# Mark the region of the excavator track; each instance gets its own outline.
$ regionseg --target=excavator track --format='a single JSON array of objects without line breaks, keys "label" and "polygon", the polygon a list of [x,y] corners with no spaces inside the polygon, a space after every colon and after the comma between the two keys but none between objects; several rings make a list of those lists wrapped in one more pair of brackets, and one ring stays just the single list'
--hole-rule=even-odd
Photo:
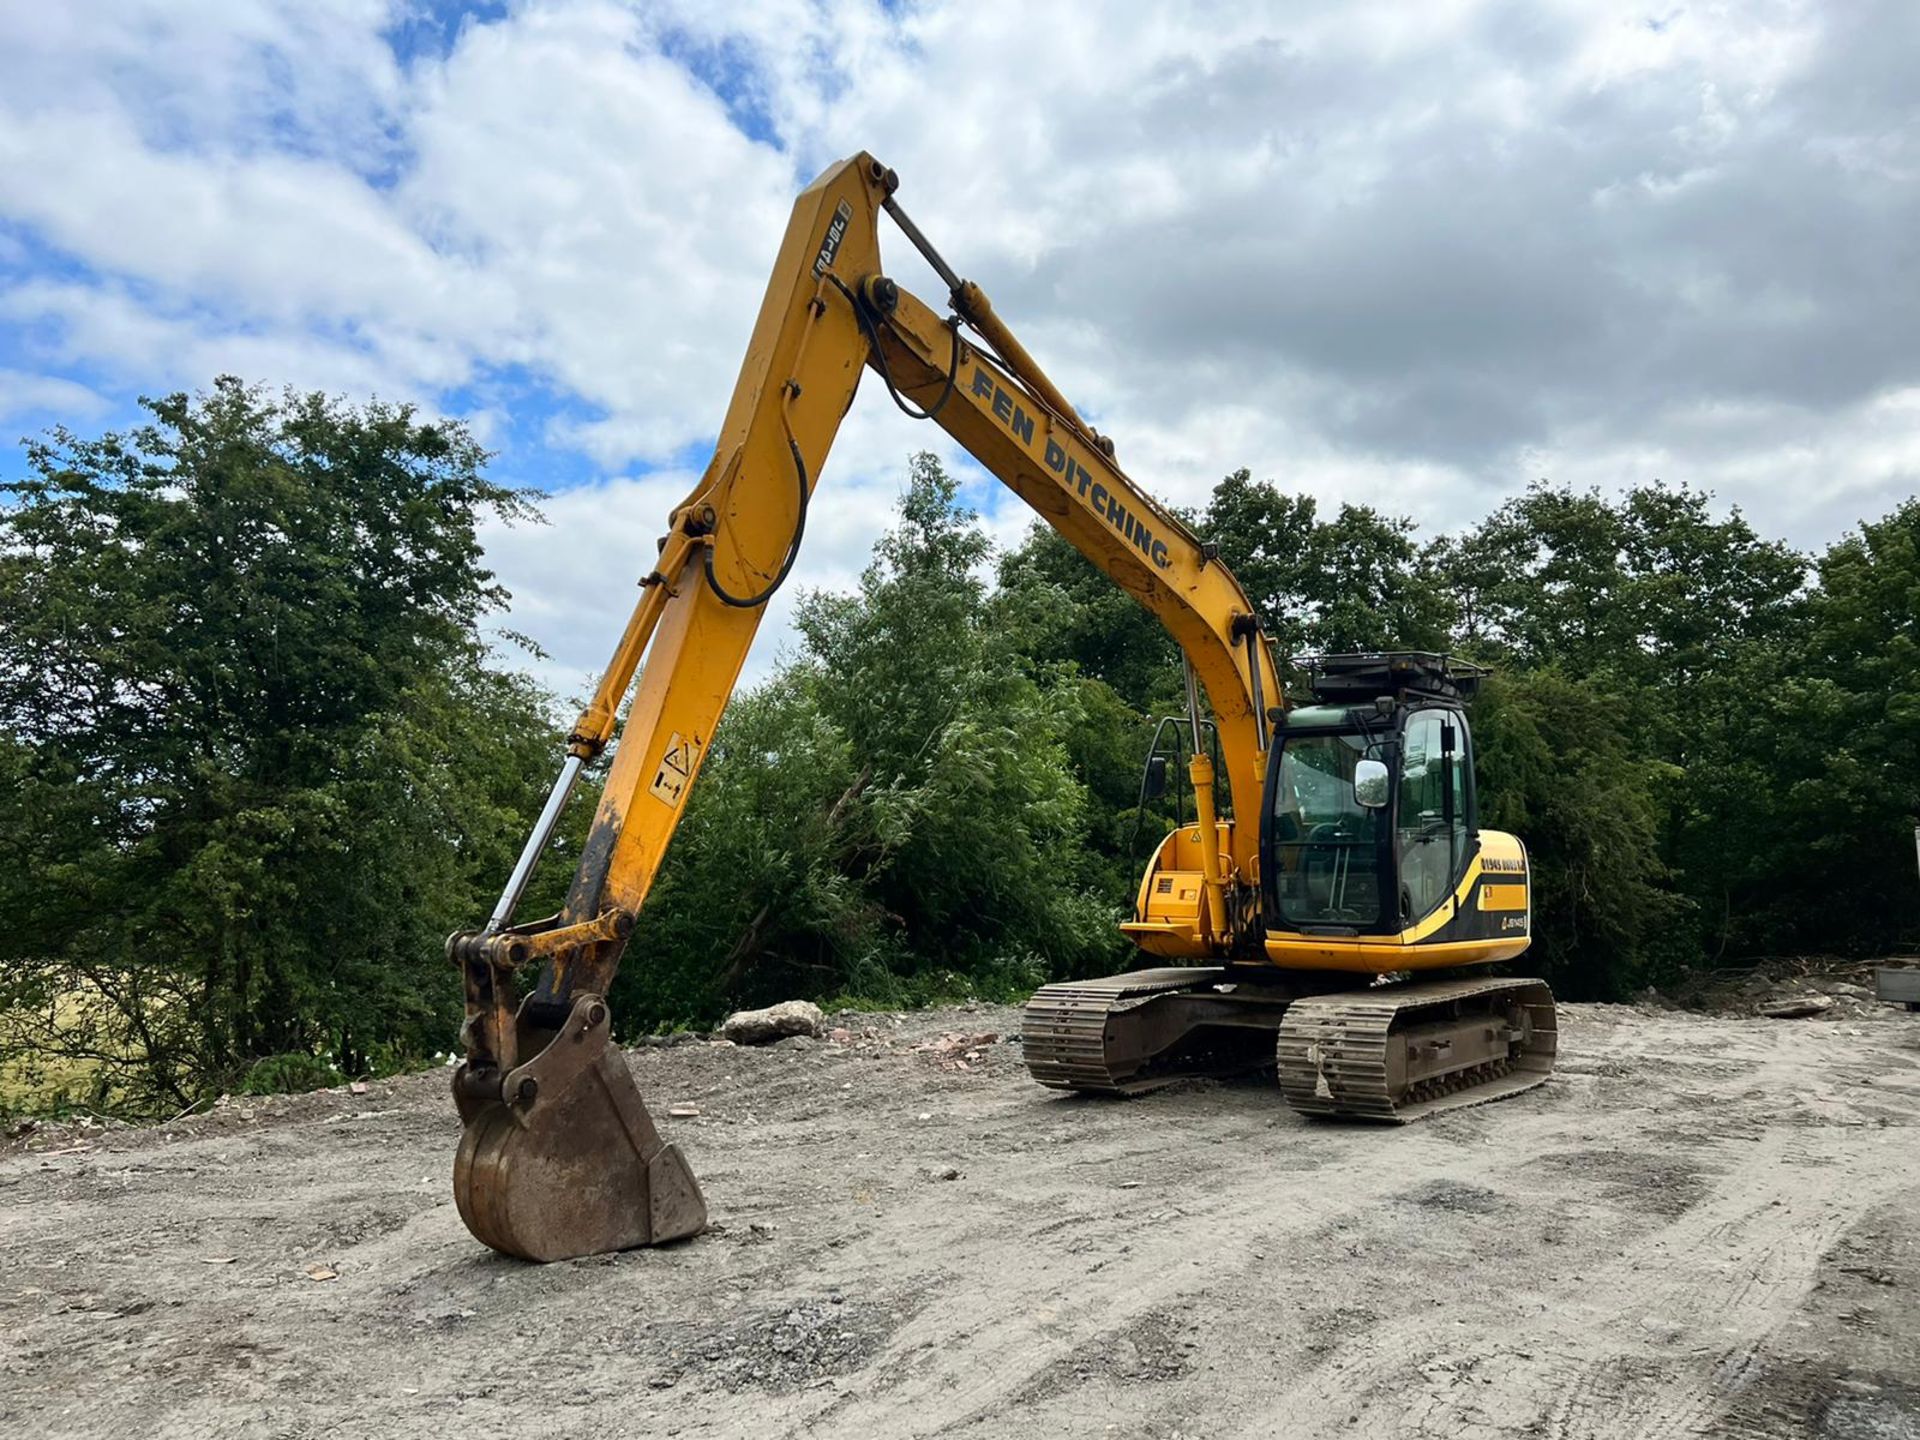
[{"label": "excavator track", "polygon": [[1276,1050],[1279,1081],[1289,1105],[1305,1114],[1403,1123],[1441,1111],[1500,1099],[1540,1085],[1551,1072],[1558,1040],[1552,991],[1540,980],[1487,978],[1416,983],[1313,996],[1294,1001],[1280,1027]]},{"label": "excavator track", "polygon": [[1136,1095],[1185,1079],[1246,1073],[1272,1064],[1271,1038],[1288,1004],[1287,994],[1227,981],[1221,967],[1151,969],[1094,980],[1049,984],[1036,992],[1026,1006],[1021,1027],[1024,1058],[1034,1080],[1047,1087],[1086,1093]]}]

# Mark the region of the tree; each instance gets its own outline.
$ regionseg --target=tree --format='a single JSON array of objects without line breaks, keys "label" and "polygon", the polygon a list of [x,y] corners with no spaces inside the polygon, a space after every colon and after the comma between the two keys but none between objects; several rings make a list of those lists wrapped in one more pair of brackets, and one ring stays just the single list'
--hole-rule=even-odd
[{"label": "tree", "polygon": [[856,599],[811,596],[798,617],[820,710],[847,736],[861,772],[872,774],[863,798],[872,837],[867,886],[925,966],[973,970],[1024,965],[1026,974],[1066,974],[1114,950],[1111,906],[1098,892],[1085,844],[1085,790],[1073,772],[1065,743],[1080,714],[1073,687],[1045,683],[999,623],[978,573],[990,557],[990,546],[934,456],[922,453],[912,461],[899,526],[879,544]]},{"label": "tree", "polygon": [[1773,642],[1794,624],[1795,597],[1805,580],[1806,559],[1783,544],[1761,540],[1738,511],[1716,520],[1705,492],[1657,484],[1632,488],[1618,501],[1540,482],[1463,536],[1445,538],[1431,546],[1428,561],[1461,608],[1454,643],[1466,651],[1522,668],[1554,666],[1575,677],[1602,680],[1632,707],[1654,753],[1682,765],[1699,730],[1689,702],[1699,681],[1732,667],[1744,646]]},{"label": "tree", "polygon": [[644,1029],[709,1025],[732,1007],[810,995],[885,990],[904,946],[864,884],[877,841],[863,797],[873,772],[858,766],[846,735],[820,711],[808,669],[799,665],[734,698],[723,717],[647,904],[642,923],[644,954],[637,944],[615,984],[615,1009],[623,1025]]},{"label": "tree", "polygon": [[133,431],[84,440],[62,429],[26,446],[26,474],[0,488],[0,713],[4,877],[0,876],[0,1011],[42,1017],[33,1042],[105,1064],[101,1084],[131,1103],[182,1102],[235,1082],[261,1057],[301,1053],[356,1070],[430,1052],[453,1036],[458,991],[438,957],[444,933],[472,916],[510,861],[524,817],[538,806],[554,738],[544,694],[488,664],[477,623],[506,596],[481,564],[479,517],[533,518],[531,498],[482,477],[484,454],[462,428],[376,401],[354,409],[317,394],[273,396],[223,376],[208,393],[142,401],[150,419]]},{"label": "tree", "polygon": [[1616,998],[1645,983],[1668,980],[1694,956],[1688,902],[1673,892],[1659,846],[1670,769],[1637,753],[1624,711],[1602,688],[1550,669],[1494,677],[1471,709],[1482,825],[1520,835],[1530,852],[1533,947],[1523,964],[1544,974],[1569,999]]},{"label": "tree", "polygon": [[934,456],[914,456],[896,527],[881,541],[855,595],[807,595],[798,614],[803,653],[767,685],[736,700],[723,721],[649,906],[648,934],[661,936],[659,961],[621,984],[635,1012],[651,1022],[708,1020],[729,1003],[836,992],[899,1000],[965,986],[1006,993],[1091,966],[1114,953],[1118,903],[1102,891],[1103,871],[1086,846],[1086,795],[1066,747],[1079,715],[1077,688],[1022,655],[979,578],[990,545]]},{"label": "tree", "polygon": [[1056,532],[1036,524],[1019,547],[1001,557],[998,570],[1000,612],[1004,623],[1012,627],[1023,653],[1041,665],[1070,665],[1076,673],[1104,684],[1128,706],[1143,715],[1184,709],[1179,650],[1157,619]]},{"label": "tree", "polygon": [[[1767,777],[1786,738],[1777,729],[1783,659],[1803,630],[1805,559],[1787,546],[1759,538],[1738,511],[1716,519],[1708,495],[1684,486],[1642,485],[1618,498],[1541,483],[1503,505],[1477,528],[1429,547],[1428,563],[1459,599],[1460,617],[1454,644],[1518,677],[1551,674],[1581,687],[1601,714],[1586,718],[1563,710],[1564,726],[1543,739],[1557,750],[1580,746],[1581,755],[1597,754],[1577,738],[1602,724],[1614,737],[1620,812],[1585,804],[1526,834],[1541,872],[1572,874],[1583,856],[1610,849],[1622,864],[1620,890],[1641,897],[1643,913],[1663,915],[1658,959],[1648,948],[1654,935],[1624,925],[1596,925],[1592,916],[1580,931],[1589,964],[1620,977],[1750,953],[1768,927],[1749,924],[1761,896],[1779,883],[1774,860],[1763,858],[1771,823],[1765,814]],[[1626,862],[1622,815],[1650,829],[1642,841],[1653,868]],[[1673,903],[1651,909],[1648,884]]]},{"label": "tree", "polygon": [[1726,903],[1726,942],[1737,950],[1807,949],[1869,953],[1912,943],[1915,888],[1913,830],[1920,821],[1920,501],[1909,500],[1891,514],[1832,545],[1818,560],[1818,584],[1806,599],[1803,626],[1746,663],[1739,688],[1729,700],[1727,737],[1690,791],[1697,847],[1715,860]]},{"label": "tree", "polygon": [[1214,490],[1199,529],[1221,546],[1221,555],[1245,587],[1281,658],[1306,651],[1338,652],[1383,649],[1439,649],[1445,646],[1449,614],[1445,596],[1422,565],[1412,522],[1361,506],[1343,505],[1332,522],[1319,519],[1317,502],[1311,496],[1286,494],[1269,482],[1255,482],[1244,467],[1225,477]]}]

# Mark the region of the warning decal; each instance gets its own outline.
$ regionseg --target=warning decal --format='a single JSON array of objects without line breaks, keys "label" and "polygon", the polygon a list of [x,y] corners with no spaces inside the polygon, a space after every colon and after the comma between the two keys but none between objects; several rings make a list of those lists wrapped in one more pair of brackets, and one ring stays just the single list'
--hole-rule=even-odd
[{"label": "warning decal", "polygon": [[676,731],[671,736],[657,772],[649,788],[652,795],[670,807],[677,807],[683,796],[698,758],[699,744],[698,739],[685,739]]}]

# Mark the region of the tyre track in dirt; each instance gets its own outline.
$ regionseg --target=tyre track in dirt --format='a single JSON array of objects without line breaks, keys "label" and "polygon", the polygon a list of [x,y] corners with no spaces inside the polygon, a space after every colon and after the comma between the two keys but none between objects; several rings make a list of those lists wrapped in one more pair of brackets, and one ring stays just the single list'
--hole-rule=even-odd
[{"label": "tyre track in dirt", "polygon": [[[1410,1321],[1376,1330],[1360,1355],[1317,1376],[1234,1434],[1271,1434],[1281,1416],[1327,1415],[1326,1434],[1382,1408],[1396,1412],[1398,1433],[1435,1436],[1480,1433],[1567,1437],[1601,1434],[1647,1440],[1724,1432],[1720,1419],[1761,1364],[1768,1342],[1806,1299],[1822,1257],[1865,1213],[1913,1184],[1912,1132],[1862,1145],[1850,1131],[1866,1127],[1831,1080],[1807,1075],[1804,1059],[1791,1055],[1737,1068],[1709,1092],[1720,1135],[1698,1148],[1724,1162],[1707,1195],[1676,1220],[1625,1246],[1617,1258],[1565,1285],[1513,1288],[1514,1311],[1532,1316],[1498,1336],[1499,1314],[1476,1316],[1477,1344],[1437,1344],[1431,1323]],[[1760,1129],[1783,1107],[1797,1123]],[[1512,1138],[1524,1141],[1537,1124],[1521,1124]],[[1632,1052],[1625,1044],[1610,1048],[1610,1060]],[[1825,1115],[1812,1129],[1800,1116]]]},{"label": "tyre track in dirt", "polygon": [[[1091,1436],[1109,1440],[1295,1435],[1805,1435],[1824,1404],[1906,1404],[1853,1391],[1834,1326],[1900,1355],[1897,1326],[1920,1330],[1920,1284],[1880,1285],[1837,1274],[1837,1248],[1856,1258],[1920,1210],[1920,1027],[1900,1018],[1851,1026],[1711,1020],[1650,1010],[1568,1006],[1561,1073],[1541,1091],[1396,1130],[1305,1123],[1261,1083],[1191,1085],[1121,1104],[1053,1096],[1026,1081],[1013,1046],[995,1046],[963,1074],[912,1048],[944,1030],[1006,1028],[1014,1012],[934,1012],[885,1023],[855,1044],[752,1052],[705,1046],[633,1052],[634,1072],[653,1103],[698,1102],[702,1115],[674,1126],[712,1198],[718,1229],[688,1246],[533,1268],[479,1252],[457,1223],[444,1185],[455,1129],[440,1076],[385,1082],[367,1097],[319,1096],[91,1142],[86,1153],[0,1156],[0,1422],[54,1436],[424,1436],[538,1426],[546,1436]],[[333,1282],[305,1278],[314,1261],[339,1271]]]},{"label": "tyre track in dirt", "polygon": [[[1311,1434],[1363,1424],[1377,1397],[1399,1417],[1393,1429],[1418,1433],[1616,1434],[1657,1436],[1695,1432],[1735,1394],[1766,1338],[1803,1297],[1821,1254],[1859,1215],[1911,1178],[1896,1155],[1798,1128],[1758,1133],[1752,1125],[1783,1099],[1830,1114],[1838,1102],[1830,1084],[1807,1078],[1802,1057],[1771,1064],[1713,1052],[1674,1066],[1671,1033],[1663,1044],[1623,1027],[1602,1068],[1627,1069],[1649,1054],[1705,1086],[1645,1096],[1664,1103],[1647,1109],[1643,1144],[1657,1147],[1676,1107],[1684,1115],[1710,1105],[1741,1137],[1692,1144],[1693,1154],[1721,1171],[1708,1197],[1574,1284],[1575,1293],[1548,1292],[1527,1301],[1545,1320],[1519,1335],[1501,1334],[1500,1314],[1477,1313],[1496,1343],[1466,1348],[1436,1344],[1427,1314],[1373,1330],[1350,1363],[1331,1367],[1248,1415],[1234,1381],[1223,1382],[1232,1407],[1180,1406],[1184,1424],[1223,1434]],[[955,1324],[952,1312],[921,1318],[902,1340],[943,1357],[941,1366],[846,1404],[833,1417],[857,1434],[891,1411],[929,1417],[906,1434],[963,1434],[993,1427],[1008,1405],[1046,1395],[1045,1377],[1118,1342],[1153,1317],[1190,1312],[1232,1280],[1218,1265],[1192,1280],[1184,1268],[1227,1233],[1246,1246],[1301,1257],[1316,1220],[1276,1221],[1260,1157],[1251,1155],[1251,1184],[1212,1198],[1199,1218],[1160,1214],[1149,1246],[1137,1225],[1071,1215],[1024,1237],[1037,1250],[1030,1276],[998,1291],[998,1325]],[[1361,1226],[1392,1203],[1395,1170],[1370,1151],[1315,1170],[1315,1184],[1350,1208]],[[1571,1095],[1556,1104],[1488,1110],[1506,1147],[1550,1141],[1585,1097]],[[1102,1258],[1103,1275],[1085,1277],[1045,1256],[1044,1239],[1067,1230]],[[1400,1143],[1398,1179],[1457,1162],[1444,1144],[1434,1156],[1416,1139]],[[1680,1336],[1696,1337],[1679,1355],[1671,1353]],[[1634,1109],[1619,1107],[1617,1120],[1631,1126]]]}]

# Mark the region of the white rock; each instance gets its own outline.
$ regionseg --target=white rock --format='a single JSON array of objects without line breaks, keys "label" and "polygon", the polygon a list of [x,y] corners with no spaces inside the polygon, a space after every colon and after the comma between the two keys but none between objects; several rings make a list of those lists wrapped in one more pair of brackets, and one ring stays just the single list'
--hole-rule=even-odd
[{"label": "white rock", "polygon": [[792,1036],[816,1036],[824,1023],[824,1015],[818,1006],[808,1001],[789,1001],[759,1010],[735,1012],[726,1019],[719,1032],[723,1038],[738,1044],[765,1044]]}]

